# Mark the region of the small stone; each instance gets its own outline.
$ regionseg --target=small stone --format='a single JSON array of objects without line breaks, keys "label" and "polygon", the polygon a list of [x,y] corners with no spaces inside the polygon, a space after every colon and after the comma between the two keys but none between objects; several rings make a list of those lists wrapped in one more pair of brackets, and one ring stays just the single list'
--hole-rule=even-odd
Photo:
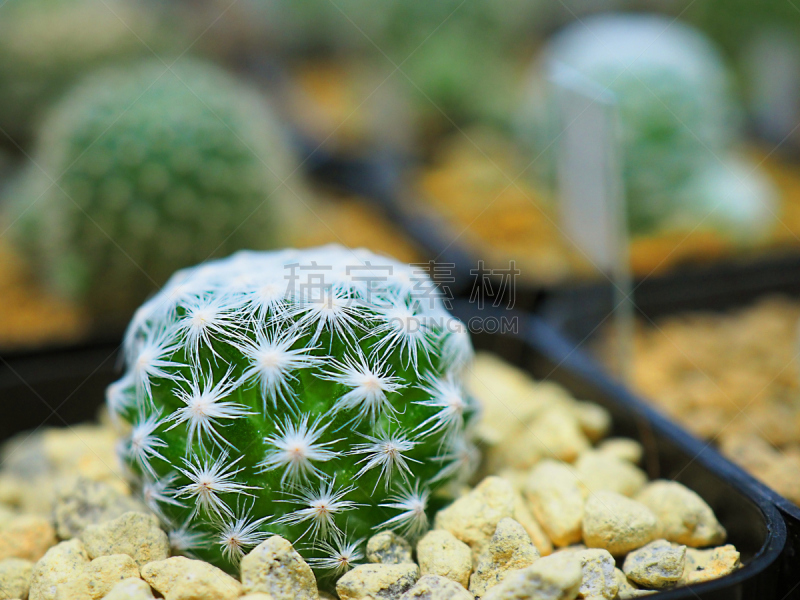
[{"label": "small stone", "polygon": [[658,535],[659,523],[652,511],[642,504],[616,493],[603,491],[592,494],[585,504],[582,528],[584,542],[588,547],[605,549],[614,556],[621,556],[652,541]]},{"label": "small stone", "polygon": [[107,595],[103,597],[103,600],[150,600],[154,597],[150,585],[138,578],[128,578],[116,584]]},{"label": "small stone", "polygon": [[8,558],[0,561],[0,597],[5,598],[25,599],[28,595],[33,568],[33,562],[24,559],[14,558]]},{"label": "small stone", "polygon": [[366,550],[366,556],[369,562],[373,563],[392,564],[404,564],[413,562],[412,555],[412,547],[408,541],[392,532],[387,530],[379,533],[368,539]]},{"label": "small stone", "polygon": [[655,590],[644,590],[637,587],[636,585],[629,581],[625,574],[619,568],[615,568],[615,574],[618,586],[618,598],[621,600],[627,600],[655,593]]},{"label": "small stone", "polygon": [[0,531],[0,560],[8,558],[21,558],[35,562],[41,558],[49,548],[56,544],[55,530],[46,518],[34,515],[19,515],[8,521]]},{"label": "small stone", "polygon": [[236,580],[221,570],[203,561],[194,560],[179,556],[148,563],[141,570],[142,577],[151,587],[164,596],[165,600],[232,600],[239,597],[242,593],[242,585]]},{"label": "small stone", "polygon": [[139,569],[131,557],[125,554],[114,554],[116,555],[101,556],[91,561],[85,571],[88,578],[88,586],[89,592],[94,600],[101,598],[113,588],[120,581],[131,578],[139,578]]},{"label": "small stone", "polygon": [[100,556],[116,554],[126,554],[132,557],[140,567],[150,562],[157,561],[162,561],[169,556],[169,544],[167,535],[159,526],[157,518],[153,515],[146,515],[135,512],[127,512],[113,520],[94,525],[88,525],[81,534],[81,538],[90,557],[94,559]]},{"label": "small stone", "polygon": [[107,459],[115,456],[114,450],[117,442],[117,436],[113,429],[91,424],[84,424],[65,428],[46,428],[42,436],[42,451],[50,469],[57,472],[87,476],[94,480],[103,480],[118,486],[122,490],[128,487],[123,481],[116,461]]},{"label": "small stone", "polygon": [[29,600],[55,600],[57,591],[59,586],[78,578],[82,578],[85,569],[89,563],[89,558],[82,542],[77,539],[59,543],[48,550],[45,554],[33,567],[29,596]]},{"label": "small stone", "polygon": [[[238,600],[273,600],[273,596],[269,594],[258,592],[250,594],[247,594],[243,596],[240,596]],[[322,594],[319,595],[320,600],[325,600]],[[333,600],[337,599],[330,597]]]},{"label": "small stone", "polygon": [[466,588],[469,582],[470,573],[472,569],[472,552],[469,546],[455,537],[450,532],[443,530],[432,530],[419,540],[417,547],[417,557],[421,575],[437,575],[445,577],[454,581]]},{"label": "small stone", "polygon": [[55,589],[55,600],[93,600],[88,585],[88,579],[84,572],[76,577],[60,584]]},{"label": "small stone", "polygon": [[628,578],[637,585],[648,588],[659,589],[672,587],[680,580],[684,572],[686,547],[681,545],[672,544],[666,540],[660,539],[628,554],[623,564],[623,571]]},{"label": "small stone", "polygon": [[448,578],[436,575],[423,575],[414,586],[400,597],[400,600],[474,600],[474,598],[464,587]]},{"label": "small stone", "polygon": [[661,527],[661,536],[666,540],[693,547],[702,547],[722,544],[726,537],[726,531],[717,520],[711,508],[698,494],[679,483],[673,481],[659,480],[649,484],[636,496],[637,500],[651,509],[658,519]]},{"label": "small stone", "polygon": [[97,524],[114,519],[129,511],[141,512],[146,514],[150,512],[145,507],[129,497],[122,494],[116,489],[107,483],[91,481],[82,477],[75,480],[74,484],[59,492],[56,499],[54,512],[58,536],[63,539],[69,539],[79,536],[86,527],[91,524]]},{"label": "small stone", "polygon": [[531,472],[526,485],[526,494],[535,517],[555,545],[561,547],[581,541],[581,522],[583,517],[584,495],[575,472],[571,466],[552,460],[546,460],[540,462]]},{"label": "small stone", "polygon": [[607,435],[611,428],[612,421],[610,413],[604,408],[595,403],[583,401],[575,401],[572,406],[572,411],[575,416],[582,431],[591,442],[596,443]]},{"label": "small stone", "polygon": [[576,471],[582,485],[586,487],[590,493],[600,491],[610,491],[627,496],[632,497],[640,491],[647,483],[647,476],[642,470],[629,462],[597,451],[587,451],[580,456],[575,464]]},{"label": "small stone", "polygon": [[25,491],[25,483],[22,478],[18,475],[3,471],[0,475],[0,504],[7,508],[19,509],[22,505],[24,501]]},{"label": "small stone", "polygon": [[637,465],[641,463],[644,453],[643,449],[640,443],[630,438],[610,438],[598,444],[597,451],[628,462],[632,464]]},{"label": "small stone", "polygon": [[[534,416],[551,403],[548,391],[555,391],[558,385],[550,382],[535,382],[528,373],[489,353],[478,352],[467,374],[467,388],[482,406],[482,416],[476,426],[476,433],[479,439],[491,447],[513,440]],[[560,389],[560,396],[572,400],[565,390]]]},{"label": "small stone", "polygon": [[377,564],[358,565],[341,577],[336,584],[336,590],[340,600],[361,600],[368,596],[376,600],[397,600],[407,591],[413,587],[419,576],[419,568],[413,564],[399,564],[395,565]]},{"label": "small stone", "polygon": [[577,595],[581,585],[582,573],[579,561],[565,553],[543,557],[527,568],[509,573],[501,583],[489,589],[483,600],[512,600],[534,598],[538,600],[573,600]]},{"label": "small stone", "polygon": [[454,502],[448,507],[438,512],[435,519],[435,529],[443,529],[449,531],[457,538],[466,543],[476,552],[491,538],[499,521],[506,517],[514,517],[514,489],[510,482],[499,477],[489,476],[482,481],[474,489]]},{"label": "small stone", "polygon": [[[17,512],[9,507],[2,504],[0,504],[0,531],[9,523],[18,516]],[[3,486],[3,481],[0,479],[0,486]]]},{"label": "small stone", "polygon": [[279,536],[272,536],[254,548],[241,561],[241,579],[244,592],[248,594],[258,592],[269,594],[275,600],[317,600],[318,594],[316,580],[310,567],[287,540]]},{"label": "small stone", "polygon": [[582,579],[578,597],[596,600],[612,600],[618,593],[618,584],[615,573],[615,564],[614,559],[608,551],[601,549],[574,550],[572,556],[581,562]]},{"label": "small stone", "polygon": [[517,492],[515,495],[514,514],[513,518],[521,524],[525,529],[534,545],[541,556],[545,556],[551,554],[553,550],[552,542],[532,513],[521,493]]},{"label": "small stone", "polygon": [[498,524],[494,534],[488,543],[479,554],[473,574],[469,578],[469,591],[477,598],[481,598],[489,588],[499,584],[509,572],[525,568],[531,565],[539,558],[539,554],[522,525],[511,518],[504,518]]},{"label": "small stone", "polygon": [[686,552],[684,572],[680,582],[682,585],[686,585],[714,579],[730,574],[741,566],[740,554],[733,545],[727,545],[706,550],[699,550],[692,548],[687,548]]},{"label": "small stone", "polygon": [[542,412],[527,428],[532,442],[539,445],[543,456],[567,462],[573,462],[582,453],[590,448],[590,444],[583,432],[580,423],[569,407],[555,405]]}]

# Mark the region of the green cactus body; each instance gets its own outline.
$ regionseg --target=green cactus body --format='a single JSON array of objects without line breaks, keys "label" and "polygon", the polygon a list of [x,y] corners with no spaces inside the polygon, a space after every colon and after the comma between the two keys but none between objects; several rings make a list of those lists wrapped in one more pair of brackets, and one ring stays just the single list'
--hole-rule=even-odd
[{"label": "green cactus body", "polygon": [[538,163],[541,176],[554,181],[556,145],[562,126],[556,116],[555,100],[549,93],[546,78],[553,69],[565,65],[613,92],[618,103],[620,136],[630,229],[637,234],[658,231],[683,208],[680,203],[681,191],[696,175],[730,152],[739,132],[741,109],[734,95],[731,77],[715,47],[698,31],[662,16],[613,14],[594,17],[567,27],[550,42],[540,63],[535,64],[530,90],[520,123],[536,155],[545,154]]},{"label": "green cactus body", "polygon": [[110,305],[127,315],[177,269],[244,247],[263,249],[277,246],[287,207],[298,201],[299,182],[282,183],[292,174],[295,161],[263,97],[213,65],[185,60],[168,68],[162,61],[145,61],[124,68],[100,71],[78,84],[53,111],[43,128],[34,166],[10,192],[12,209],[20,216],[15,225],[16,238],[36,261],[41,276],[56,291],[105,312]]},{"label": "green cactus body", "polygon": [[0,90],[0,126],[18,142],[26,141],[42,112],[74,82],[75,78],[104,64],[139,56],[150,56],[153,50],[163,51],[157,16],[140,0],[8,0],[3,3],[0,15]]},{"label": "green cactus body", "polygon": [[246,252],[177,273],[162,290],[139,309],[129,327],[125,340],[126,374],[107,391],[110,415],[130,429],[120,444],[120,455],[143,491],[144,498],[170,530],[174,546],[232,572],[242,555],[272,533],[287,537],[309,561],[320,578],[339,574],[363,558],[365,540],[382,528],[390,528],[412,538],[426,530],[431,512],[442,505],[455,485],[471,473],[477,453],[467,437],[478,408],[462,389],[461,374],[473,355],[466,327],[447,313],[426,276],[416,277],[410,267],[365,251],[330,246],[300,251]]}]

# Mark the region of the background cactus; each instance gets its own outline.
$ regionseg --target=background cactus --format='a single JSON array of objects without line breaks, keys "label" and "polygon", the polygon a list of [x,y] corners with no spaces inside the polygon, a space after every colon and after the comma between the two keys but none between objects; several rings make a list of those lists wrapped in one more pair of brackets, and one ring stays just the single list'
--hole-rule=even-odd
[{"label": "background cactus", "polygon": [[[620,132],[630,229],[636,233],[648,233],[664,229],[666,224],[688,221],[694,226],[709,212],[708,202],[686,201],[697,196],[696,187],[700,173],[714,171],[721,160],[724,164],[739,138],[742,111],[733,89],[731,76],[718,52],[703,34],[670,18],[653,15],[611,14],[593,17],[567,27],[550,41],[540,62],[535,65],[530,90],[520,121],[525,135],[536,155],[543,151],[540,175],[553,181],[555,152],[546,150],[555,148],[562,126],[556,116],[555,100],[549,94],[546,78],[553,69],[564,64],[613,92],[618,102]],[[749,195],[757,202],[768,208],[774,198],[757,194],[765,188],[759,180]],[[735,186],[743,171],[736,169],[728,179],[728,187]],[[724,197],[717,197],[722,213],[726,210]],[[710,196],[726,191],[724,186],[718,186]],[[748,185],[746,176],[740,185]]]},{"label": "background cactus", "polygon": [[[0,107],[0,127],[18,143],[24,143],[32,134],[36,121],[47,107],[59,97],[74,82],[75,78],[104,64],[137,56],[151,56],[153,50],[162,52],[165,38],[161,35],[159,18],[144,0],[8,0],[3,3],[0,18]],[[1,139],[0,144],[10,143],[7,139]]]},{"label": "background cactus", "polygon": [[426,275],[416,274],[409,266],[364,251],[329,246],[306,250],[265,253],[246,252],[177,273],[165,287],[137,311],[125,338],[126,373],[108,389],[108,407],[113,417],[131,426],[120,446],[121,457],[141,487],[145,499],[170,530],[174,546],[233,572],[241,556],[271,534],[283,535],[295,545],[321,577],[339,574],[363,558],[366,538],[388,527],[412,538],[427,529],[429,515],[447,499],[449,489],[469,475],[477,455],[467,436],[478,408],[462,389],[461,372],[473,354],[464,324],[449,316]]},{"label": "background cactus", "polygon": [[277,246],[291,203],[299,203],[298,182],[284,183],[295,167],[294,157],[261,96],[212,64],[183,60],[170,68],[156,60],[96,73],[77,85],[55,108],[43,128],[33,166],[9,192],[14,235],[43,278],[55,291],[86,304],[98,314],[116,310],[128,317],[138,304],[179,268],[244,247],[261,249]]}]

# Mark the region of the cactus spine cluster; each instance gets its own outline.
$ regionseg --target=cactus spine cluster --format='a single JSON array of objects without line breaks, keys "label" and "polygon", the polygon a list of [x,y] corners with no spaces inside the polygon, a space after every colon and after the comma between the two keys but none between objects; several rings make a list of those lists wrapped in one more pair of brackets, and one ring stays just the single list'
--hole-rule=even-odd
[{"label": "cactus spine cluster", "polygon": [[245,247],[265,249],[280,245],[275,239],[285,225],[285,209],[297,200],[298,182],[284,182],[292,174],[295,160],[262,96],[217,67],[197,60],[183,60],[170,67],[155,59],[97,72],[78,84],[56,107],[43,127],[34,165],[10,192],[15,235],[50,287],[97,310],[106,311],[111,305],[127,316],[177,269]]},{"label": "cactus spine cluster", "polygon": [[301,251],[240,252],[228,258],[178,272],[159,293],[137,310],[125,338],[126,373],[108,389],[107,402],[111,414],[128,432],[120,443],[120,454],[147,501],[169,530],[175,549],[192,554],[232,572],[243,555],[272,533],[286,537],[307,559],[321,579],[341,573],[363,558],[366,539],[384,527],[412,538],[427,530],[430,515],[475,466],[476,450],[468,438],[478,407],[462,388],[462,374],[473,353],[466,327],[447,313],[430,280],[407,265],[360,250],[329,246]]},{"label": "cactus spine cluster", "polygon": [[[717,174],[719,161],[726,162],[737,140],[742,110],[733,92],[732,79],[719,53],[701,32],[665,17],[651,15],[611,14],[591,18],[569,26],[551,40],[541,61],[535,65],[530,91],[521,121],[536,154],[555,147],[564,126],[557,117],[556,101],[545,78],[557,68],[568,67],[614,93],[617,102],[630,231],[645,234],[669,228],[671,223],[689,221],[693,227],[711,211],[707,198],[698,199],[699,190],[708,188],[709,173]],[[754,179],[747,212],[768,216],[773,197],[759,193],[766,188],[759,174],[751,173],[749,178]],[[725,182],[720,182],[710,197],[720,213],[725,213]],[[553,178],[555,152],[549,152],[539,163],[545,166],[541,175]],[[737,170],[727,175],[727,187],[749,185],[747,176],[741,183],[737,180],[741,172]],[[762,215],[761,221],[772,222]]]}]

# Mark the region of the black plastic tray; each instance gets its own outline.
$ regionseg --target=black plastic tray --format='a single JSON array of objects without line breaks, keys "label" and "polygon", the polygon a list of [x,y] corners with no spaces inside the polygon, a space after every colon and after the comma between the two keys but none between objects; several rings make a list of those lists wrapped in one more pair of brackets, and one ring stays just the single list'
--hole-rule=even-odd
[{"label": "black plastic tray", "polygon": [[94,419],[105,396],[105,388],[118,377],[119,342],[99,342],[77,346],[16,354],[12,356],[0,357],[0,404],[5,415],[0,421],[0,442],[20,432],[35,429],[41,426],[66,426]]},{"label": "black plastic tray", "polygon": [[[743,307],[766,295],[780,294],[792,297],[800,297],[800,257],[788,255],[732,265],[719,265],[686,273],[675,273],[645,281],[634,290],[635,313],[649,320],[688,311],[705,311],[718,312]],[[613,308],[613,291],[609,285],[593,284],[565,289],[549,294],[539,306],[539,315],[571,341],[573,347],[581,346],[592,339],[602,328]],[[766,492],[785,518],[788,538],[787,559],[792,567],[800,573],[800,508],[770,489]]]},{"label": "black plastic tray", "polygon": [[[724,579],[663,593],[665,600],[680,598],[718,599],[725,598],[783,599],[794,583],[785,554],[786,534],[784,523],[765,488],[718,454],[651,409],[624,389],[610,381],[592,361],[573,351],[573,346],[538,319],[518,316],[520,328],[518,334],[476,335],[477,348],[492,350],[535,375],[562,383],[579,397],[596,401],[610,410],[614,418],[614,434],[649,440],[651,475],[676,479],[693,488],[710,503],[729,533],[729,538],[741,552],[746,564],[742,569]],[[43,424],[61,426],[91,419],[102,402],[104,387],[116,378],[117,345],[105,344],[0,361],[0,397],[8,411],[0,426],[0,440]],[[456,302],[456,313],[463,319],[499,313],[478,310],[470,303]]]}]

